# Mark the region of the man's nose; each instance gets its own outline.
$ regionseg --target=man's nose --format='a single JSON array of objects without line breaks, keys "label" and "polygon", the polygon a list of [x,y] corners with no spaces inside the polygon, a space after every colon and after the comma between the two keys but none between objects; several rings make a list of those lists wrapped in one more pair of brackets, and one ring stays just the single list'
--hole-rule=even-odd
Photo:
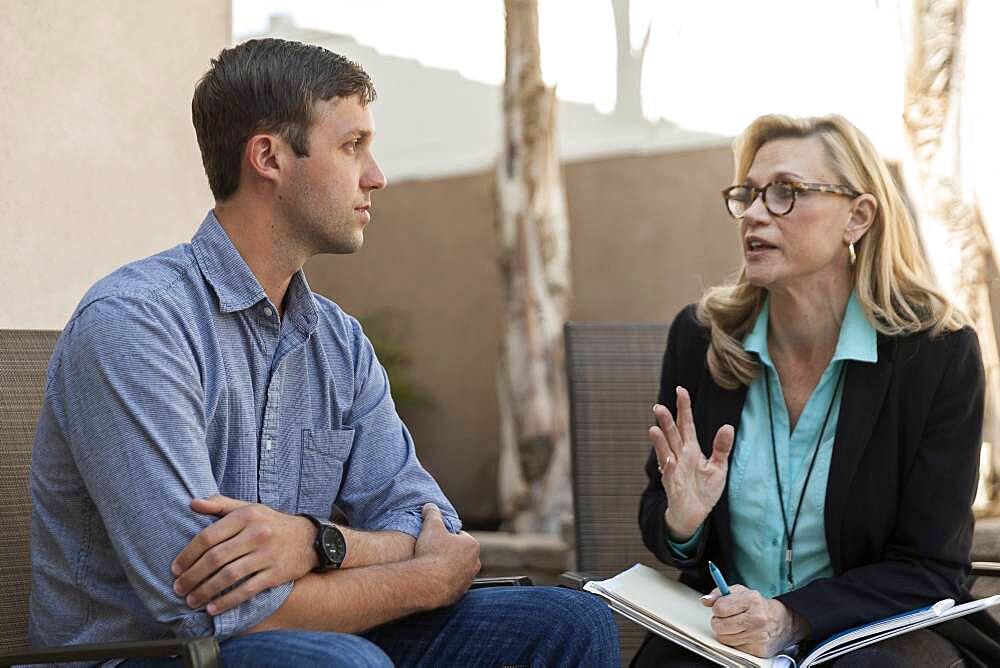
[{"label": "man's nose", "polygon": [[385,188],[387,184],[387,180],[376,160],[372,157],[371,163],[366,171],[363,173],[361,186],[366,190],[375,190]]}]

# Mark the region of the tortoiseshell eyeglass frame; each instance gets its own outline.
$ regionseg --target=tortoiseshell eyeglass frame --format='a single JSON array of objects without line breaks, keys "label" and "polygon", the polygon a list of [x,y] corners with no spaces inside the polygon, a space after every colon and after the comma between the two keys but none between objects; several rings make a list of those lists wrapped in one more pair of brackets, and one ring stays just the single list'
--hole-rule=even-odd
[{"label": "tortoiseshell eyeglass frame", "polygon": [[[793,210],[797,194],[804,192],[823,192],[856,198],[862,194],[847,186],[832,184],[780,181],[774,181],[760,188],[746,185],[735,185],[722,190],[722,194],[727,211],[731,217],[737,220],[742,219],[742,215],[737,216],[730,207],[730,193],[737,189],[750,189],[751,198],[746,206],[748,210],[759,194],[768,212],[776,216],[785,216]],[[780,212],[774,210],[768,205],[766,193],[768,189],[776,185],[788,186],[792,193],[788,209]]]}]

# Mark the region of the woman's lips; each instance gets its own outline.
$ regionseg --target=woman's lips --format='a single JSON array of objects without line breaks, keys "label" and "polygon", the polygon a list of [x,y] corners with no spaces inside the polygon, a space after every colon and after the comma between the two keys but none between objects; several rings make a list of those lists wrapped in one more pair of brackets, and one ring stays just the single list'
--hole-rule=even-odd
[{"label": "woman's lips", "polygon": [[745,242],[745,256],[749,259],[758,259],[764,256],[770,251],[776,250],[778,247],[758,239],[750,239]]}]

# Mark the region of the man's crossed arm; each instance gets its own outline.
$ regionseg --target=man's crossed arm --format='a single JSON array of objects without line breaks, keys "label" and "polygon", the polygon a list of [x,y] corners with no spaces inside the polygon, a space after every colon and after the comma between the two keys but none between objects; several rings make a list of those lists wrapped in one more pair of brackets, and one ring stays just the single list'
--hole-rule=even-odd
[{"label": "man's crossed arm", "polygon": [[365,532],[342,528],[348,546],[346,559],[339,570],[312,574],[318,558],[312,547],[317,529],[305,518],[285,514],[260,504],[251,504],[219,495],[206,499],[195,499],[190,506],[197,512],[221,517],[203,530],[181,552],[170,567],[176,577],[174,589],[192,609],[206,606],[206,612],[215,616],[248,600],[261,591],[288,582],[296,582],[291,594],[277,611],[248,632],[285,628],[354,632],[361,631],[406,615],[452,603],[464,593],[480,568],[478,543],[466,533],[449,534],[438,509],[433,503],[423,506],[423,523],[418,539],[396,531]]}]

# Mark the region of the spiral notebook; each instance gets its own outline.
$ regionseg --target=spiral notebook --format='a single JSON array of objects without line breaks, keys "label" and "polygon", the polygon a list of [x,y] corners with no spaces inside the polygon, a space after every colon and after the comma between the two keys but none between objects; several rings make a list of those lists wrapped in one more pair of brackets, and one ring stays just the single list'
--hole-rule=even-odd
[{"label": "spiral notebook", "polygon": [[804,668],[828,661],[861,647],[897,635],[959,617],[1000,604],[1000,594],[956,606],[950,598],[928,607],[918,609],[847,630],[824,641],[805,657],[798,657],[794,647],[773,658],[763,659],[725,645],[716,640],[710,626],[711,610],[700,603],[700,593],[647,566],[637,564],[629,569],[607,580],[587,582],[584,589],[604,598],[614,611],[657,634],[723,666],[732,667],[789,667]]}]

